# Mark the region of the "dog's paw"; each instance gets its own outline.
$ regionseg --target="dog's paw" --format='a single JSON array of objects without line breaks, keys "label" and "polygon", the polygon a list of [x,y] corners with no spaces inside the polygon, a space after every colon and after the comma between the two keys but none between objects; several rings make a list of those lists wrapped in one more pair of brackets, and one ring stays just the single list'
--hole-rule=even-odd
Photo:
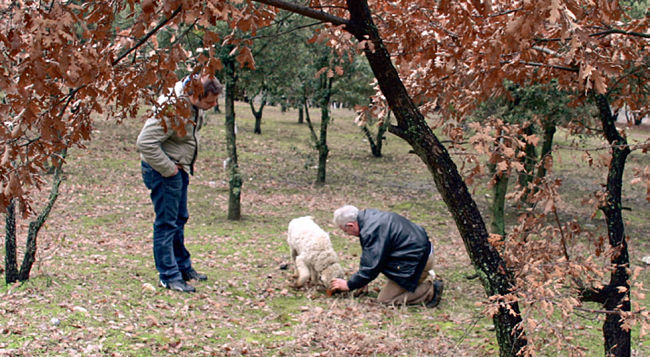
[{"label": "dog's paw", "polygon": [[303,286],[304,285],[299,285],[295,283],[294,284],[290,284],[290,287],[295,290],[300,290]]}]

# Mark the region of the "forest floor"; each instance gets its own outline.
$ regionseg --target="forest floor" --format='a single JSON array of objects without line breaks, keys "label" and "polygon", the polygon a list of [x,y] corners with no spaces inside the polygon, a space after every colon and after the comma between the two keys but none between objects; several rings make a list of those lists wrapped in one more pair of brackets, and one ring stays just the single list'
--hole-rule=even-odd
[{"label": "forest floor", "polygon": [[[241,221],[227,221],[228,179],[222,163],[226,157],[223,114],[211,114],[210,124],[202,132],[202,147],[189,190],[190,219],[186,227],[186,241],[195,269],[208,275],[209,281],[196,283],[196,294],[177,293],[159,287],[152,256],[153,209],[141,176],[135,141],[143,122],[133,118],[120,123],[98,119],[87,148],[70,150],[59,200],[39,236],[37,259],[28,282],[8,285],[0,282],[0,355],[23,356],[153,356],[172,355],[195,356],[498,356],[493,322],[478,304],[488,299],[478,279],[470,279],[474,272],[459,233],[425,166],[403,141],[387,133],[383,158],[374,158],[350,111],[335,109],[328,133],[329,155],[326,186],[315,186],[317,157],[306,124],[297,124],[297,111],[281,112],[277,107],[265,107],[261,135],[253,134],[253,119],[247,104],[237,103],[239,165],[243,176]],[[292,218],[309,215],[329,234],[348,276],[357,270],[360,250],[357,239],[346,236],[332,224],[332,211],[344,204],[394,211],[425,227],[435,247],[436,271],[445,282],[445,293],[438,308],[381,306],[374,301],[384,277],[370,284],[370,294],[357,298],[341,294],[330,297],[316,288],[296,290],[290,287],[292,270],[286,239],[287,225]],[[561,148],[553,174],[562,179],[567,197],[561,213],[563,218],[577,217],[597,234],[604,234],[604,218],[580,202],[605,182],[606,169],[589,169],[581,152]],[[644,268],[637,281],[650,285],[649,270],[640,260],[650,253],[650,209],[644,186],[629,184],[633,170],[650,164],[648,155],[634,152],[627,161],[624,197],[625,214],[632,266]],[[576,343],[584,348],[586,356],[603,356],[602,315],[586,313],[575,316]],[[477,204],[485,214],[490,192],[484,183],[471,187]],[[633,356],[650,351],[650,341],[639,337],[639,325],[633,327]],[[539,355],[561,355],[550,340],[547,346],[539,346]],[[640,141],[650,134],[646,131],[636,134],[630,129],[630,139]],[[572,137],[557,135],[557,144],[568,147]],[[639,302],[647,309],[650,296]],[[28,222],[20,220],[22,232]],[[320,125],[313,110],[314,125]],[[514,213],[507,216],[512,224]]]}]

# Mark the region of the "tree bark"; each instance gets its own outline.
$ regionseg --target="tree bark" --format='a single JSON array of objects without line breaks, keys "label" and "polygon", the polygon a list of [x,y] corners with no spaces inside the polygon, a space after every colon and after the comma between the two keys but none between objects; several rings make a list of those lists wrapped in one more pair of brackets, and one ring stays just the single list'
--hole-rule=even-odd
[{"label": "tree bark", "polygon": [[6,223],[5,229],[6,233],[5,244],[6,251],[5,264],[5,280],[7,284],[19,281],[24,281],[29,280],[31,269],[35,261],[37,249],[37,240],[39,231],[45,223],[58,197],[60,185],[62,181],[63,161],[68,153],[66,148],[60,154],[61,160],[54,169],[52,185],[47,203],[37,218],[29,223],[25,251],[20,270],[17,269],[16,238],[15,204],[13,199],[7,208]]},{"label": "tree bark", "polygon": [[298,107],[299,112],[298,119],[298,123],[301,124],[304,122],[303,109],[303,105],[300,105],[299,109]]},{"label": "tree bark", "polygon": [[493,198],[490,208],[491,215],[490,230],[491,233],[505,236],[505,197],[507,193],[507,190],[509,179],[507,172],[496,173],[496,165],[490,164],[489,168],[494,177],[494,184],[492,188]]},{"label": "tree bark", "polygon": [[254,134],[261,134],[261,122],[263,110],[267,100],[267,93],[265,89],[262,89],[262,98],[259,110],[255,110],[254,103],[254,98],[252,98],[249,102],[250,107],[255,119],[254,132]]},{"label": "tree bark", "polygon": [[[490,209],[491,218],[490,227],[490,232],[494,234],[505,236],[505,199],[507,192],[509,177],[509,172],[497,172],[497,162],[492,163],[490,160],[487,165],[489,170],[493,177],[494,182],[492,188],[493,197]],[[502,136],[502,128],[497,128],[496,138],[493,146],[495,151],[499,151],[497,154],[503,154],[500,152],[500,145],[505,140]]]},{"label": "tree bark", "polygon": [[376,137],[377,157],[381,157],[382,155],[383,142],[385,138],[385,136],[384,138],[386,132],[390,126],[391,118],[391,113],[389,110],[381,125],[379,125],[377,135]]},{"label": "tree bark", "polygon": [[320,139],[318,145],[319,156],[317,172],[317,177],[316,184],[320,185],[324,185],[326,181],[326,176],[327,160],[329,152],[329,149],[327,145],[327,129],[330,118],[329,117],[329,109],[326,107],[321,107],[321,116]]},{"label": "tree bark", "polygon": [[540,179],[546,176],[546,162],[552,159],[551,152],[552,154],[552,147],[554,135],[556,131],[555,123],[548,123],[544,125],[544,133],[542,149],[540,155],[539,166],[536,177]]},{"label": "tree bark", "polygon": [[[477,271],[488,296],[509,294],[514,286],[514,279],[508,271],[504,261],[497,251],[488,241],[488,232],[477,206],[449,154],[430,128],[408,94],[395,68],[374,24],[366,1],[348,0],[347,3],[351,18],[351,26],[345,27],[360,41],[368,39],[374,44],[374,51],[367,46],[364,51],[381,89],[397,119],[397,126],[391,126],[389,130],[408,142],[426,165],[433,177],[437,188],[454,219],[471,260]],[[523,332],[519,327],[521,320],[518,304],[502,300],[500,310],[493,316],[501,356],[514,356],[526,346],[527,341]]]},{"label": "tree bark", "polygon": [[310,118],[309,110],[306,97],[304,97],[303,100],[303,105],[305,113],[305,119],[307,123],[310,130],[311,139],[315,146],[317,146],[319,141]]},{"label": "tree bark", "polygon": [[319,185],[324,185],[326,181],[326,173],[327,161],[329,150],[327,143],[327,130],[330,119],[329,108],[331,95],[332,79],[323,74],[321,77],[321,90],[323,91],[320,103],[321,111],[321,119],[320,132],[318,146],[319,155],[317,177],[316,183]]},{"label": "tree bark", "polygon": [[378,127],[377,133],[374,138],[370,130],[367,125],[362,125],[361,129],[366,136],[369,142],[371,148],[371,152],[373,156],[378,157],[382,157],[382,150],[384,135],[390,125],[390,117],[390,110],[382,123]]},{"label": "tree bark", "polygon": [[28,233],[26,243],[26,247],[18,278],[21,281],[25,281],[29,279],[30,273],[35,259],[37,248],[37,243],[38,233],[47,220],[48,216],[58,197],[60,184],[62,180],[63,162],[67,154],[67,149],[64,149],[61,155],[61,159],[55,169],[49,197],[46,205],[36,219],[30,222],[28,228]]},{"label": "tree bark", "polygon": [[5,228],[5,280],[7,284],[13,283],[18,280],[17,257],[16,234],[15,205],[15,201],[12,199],[6,209]]},{"label": "tree bark", "polygon": [[[622,203],[621,198],[623,173],[626,159],[630,152],[626,139],[620,135],[615,125],[615,118],[612,114],[607,97],[603,95],[596,95],[596,100],[598,105],[601,122],[605,136],[611,147],[612,157],[609,166],[606,188],[606,203],[600,207],[606,218],[610,246],[614,252],[610,260],[612,271],[610,276],[609,289],[604,289],[605,297],[604,308],[609,311],[630,311],[629,258],[622,215]],[[606,317],[603,327],[603,332],[605,343],[605,352],[607,356],[627,357],[631,355],[631,340],[629,328],[626,332],[622,326],[623,320],[620,314],[609,313]]]},{"label": "tree bark", "polygon": [[227,149],[228,158],[227,159],[227,168],[229,180],[228,220],[241,220],[241,190],[243,182],[238,167],[236,143],[235,122],[235,115],[234,104],[235,100],[236,72],[234,59],[228,58],[224,63],[226,88],[225,93],[225,125]]},{"label": "tree bark", "polygon": [[304,99],[305,119],[309,127],[312,141],[319,153],[316,182],[317,185],[324,185],[326,180],[326,166],[329,150],[327,144],[327,130],[330,118],[329,117],[329,100],[331,88],[331,80],[325,80],[330,83],[328,88],[325,82],[326,87],[321,89],[326,89],[326,93],[320,101],[321,109],[321,122],[319,135],[317,135],[310,118],[306,97]]},{"label": "tree bark", "polygon": [[376,157],[381,157],[381,152],[378,147],[372,134],[369,129],[367,124],[361,127],[362,132],[364,133],[369,142],[369,143],[371,150],[372,155]]}]

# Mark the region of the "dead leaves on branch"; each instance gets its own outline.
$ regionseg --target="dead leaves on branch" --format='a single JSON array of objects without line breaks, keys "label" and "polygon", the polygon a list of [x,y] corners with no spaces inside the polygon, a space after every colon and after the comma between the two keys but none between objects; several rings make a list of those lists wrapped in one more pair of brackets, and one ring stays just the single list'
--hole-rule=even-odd
[{"label": "dead leaves on branch", "polygon": [[[0,112],[7,119],[1,130],[0,154],[3,158],[0,170],[0,208],[5,207],[11,198],[19,198],[24,213],[28,213],[31,186],[40,184],[43,164],[54,159],[63,148],[82,145],[83,140],[90,140],[91,115],[103,114],[118,121],[135,117],[142,99],[147,104],[153,104],[157,96],[177,80],[175,73],[178,64],[188,59],[188,54],[177,42],[163,49],[157,37],[157,32],[162,25],[176,30],[182,23],[192,23],[191,19],[196,19],[199,26],[214,26],[217,21],[230,21],[232,27],[241,26],[254,33],[256,26],[267,25],[273,12],[268,9],[219,1],[198,2],[182,1],[128,1],[119,2],[89,2],[79,5],[70,2],[32,3],[9,7],[0,18],[0,90],[2,97]],[[218,44],[220,37],[210,31],[205,31],[204,41],[211,50],[198,59],[206,72],[213,73],[223,68],[220,59],[215,57],[211,44]],[[254,69],[254,60],[248,46],[237,46],[237,61]]]},{"label": "dead leaves on branch", "polygon": [[[485,2],[471,1],[452,2],[444,1],[437,6],[405,6],[387,5],[373,7],[378,25],[390,53],[396,56],[395,61],[411,93],[420,93],[424,90],[427,97],[441,99],[443,111],[453,102],[455,110],[469,110],[472,106],[470,102],[502,93],[504,79],[519,83],[533,79],[544,82],[554,78],[558,80],[561,87],[583,92],[593,89],[602,94],[614,84],[625,93],[621,98],[640,106],[643,94],[633,88],[634,78],[627,78],[626,71],[635,66],[642,66],[642,52],[647,40],[632,33],[643,34],[647,29],[647,19],[628,19],[621,10],[610,2],[598,1],[593,11],[583,11],[581,2],[569,0],[547,0],[542,2],[518,1],[491,1],[488,7]],[[411,76],[423,67],[428,68],[424,75]],[[618,99],[613,105],[620,106]]]},{"label": "dead leaves on branch", "polygon": [[[525,127],[532,124],[527,122],[522,124],[509,124],[498,118],[492,117],[487,120],[482,122],[472,122],[468,126],[473,132],[472,136],[469,138],[469,142],[472,146],[478,155],[488,155],[488,165],[494,166],[494,176],[490,181],[490,186],[494,184],[496,177],[525,173],[531,175],[531,172],[526,172],[523,162],[526,158],[526,154],[525,149],[527,145],[537,146],[539,139],[537,135],[525,133]],[[467,177],[472,183],[480,175],[484,174],[483,170],[472,170]],[[543,164],[547,165],[547,169],[550,171],[552,160]],[[456,141],[462,140],[462,134]]]}]

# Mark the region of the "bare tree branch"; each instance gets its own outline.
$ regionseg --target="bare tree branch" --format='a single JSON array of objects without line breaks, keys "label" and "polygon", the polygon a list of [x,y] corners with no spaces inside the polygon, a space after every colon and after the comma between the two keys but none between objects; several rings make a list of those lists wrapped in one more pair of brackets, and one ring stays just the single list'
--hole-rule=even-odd
[{"label": "bare tree branch", "polygon": [[150,31],[133,46],[126,51],[111,63],[113,66],[120,62],[121,60],[136,49],[142,45],[154,34],[161,28],[164,26],[179,13],[182,9],[182,4],[167,18],[163,19],[157,26]]},{"label": "bare tree branch", "polygon": [[505,15],[516,12],[524,10],[523,8],[516,8],[518,9],[513,9],[509,10],[494,14],[488,15],[488,17],[496,17]]},{"label": "bare tree branch", "polygon": [[278,32],[270,35],[260,35],[247,38],[247,39],[251,40],[255,40],[260,39],[269,38],[273,39],[279,36],[285,35],[299,30],[305,28],[307,28],[320,25],[323,22],[314,22],[316,23],[312,23],[295,27],[282,32]]},{"label": "bare tree branch", "polygon": [[309,7],[296,4],[281,0],[252,0],[256,2],[272,6],[299,14],[309,18],[318,20],[338,26],[343,25],[349,28],[355,27],[349,20],[342,18],[320,11],[315,10]]},{"label": "bare tree branch", "polygon": [[[577,67],[571,67],[555,65],[551,65],[537,62],[521,61],[519,61],[519,63],[535,67],[548,67],[572,72],[579,73],[579,68]],[[509,61],[501,61],[501,64],[511,64],[515,62]]]},{"label": "bare tree branch", "polygon": [[559,53],[550,49],[543,47],[537,46],[533,46],[532,49],[542,52],[558,57],[562,57],[563,56]]},{"label": "bare tree branch", "polygon": [[626,31],[618,29],[613,29],[613,28],[608,30],[599,32],[592,34],[590,34],[590,37],[605,36],[605,35],[616,34],[621,34],[631,36],[641,37],[646,38],[650,38],[650,34],[645,33],[631,32]]},{"label": "bare tree branch", "polygon": [[[614,34],[619,34],[646,38],[650,38],[650,34],[634,32],[621,30],[619,29],[609,28],[608,30],[596,32],[589,35],[589,37],[596,37],[609,35]],[[573,37],[567,37],[565,38],[551,38],[547,39],[543,38],[536,38],[534,42],[549,42],[570,41]]]}]

